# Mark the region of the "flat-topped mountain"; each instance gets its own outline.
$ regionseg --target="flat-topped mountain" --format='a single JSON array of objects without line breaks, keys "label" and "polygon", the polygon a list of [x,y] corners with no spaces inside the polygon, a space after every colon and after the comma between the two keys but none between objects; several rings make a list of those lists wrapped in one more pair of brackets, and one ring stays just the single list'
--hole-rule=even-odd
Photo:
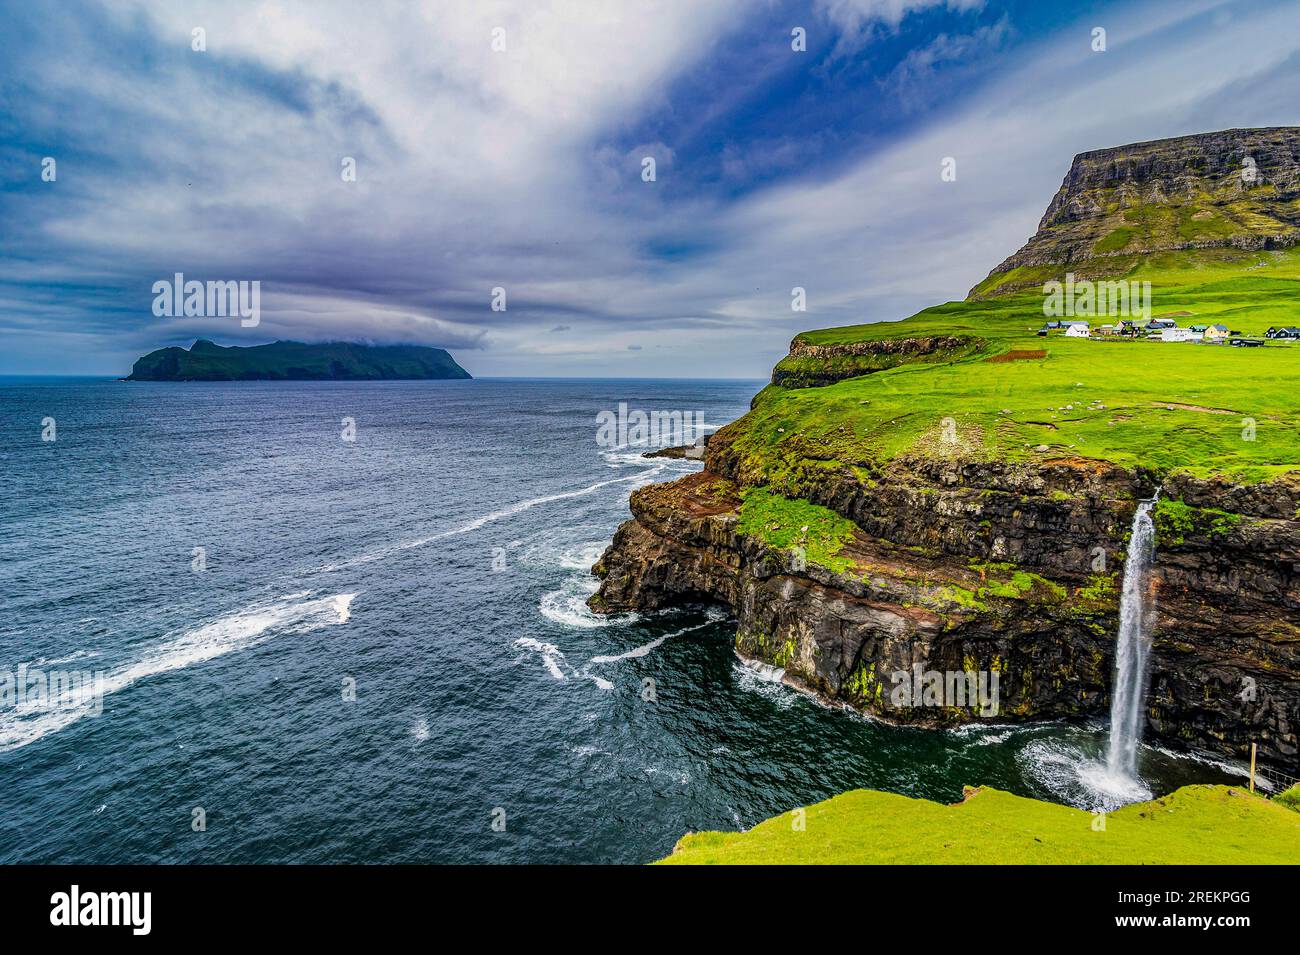
[{"label": "flat-topped mountain", "polygon": [[1095,150],[1077,155],[1032,238],[995,268],[970,296],[980,298],[1041,284],[1069,270],[1082,278],[1117,277],[1152,255],[1167,253],[1165,266],[1231,262],[1255,251],[1292,247],[1300,236],[1300,127],[1234,129]]},{"label": "flat-topped mountain", "polygon": [[171,347],[156,350],[137,360],[127,381],[379,380],[468,379],[472,377],[444,349],[424,346],[402,345],[378,346],[340,342],[317,344],[283,341],[254,346],[220,346],[206,340],[197,340],[190,349]]}]

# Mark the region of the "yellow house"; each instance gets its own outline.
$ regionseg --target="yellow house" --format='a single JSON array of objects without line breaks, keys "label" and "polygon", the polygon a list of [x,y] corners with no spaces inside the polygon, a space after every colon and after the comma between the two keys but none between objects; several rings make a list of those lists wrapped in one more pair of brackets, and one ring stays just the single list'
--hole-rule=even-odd
[{"label": "yellow house", "polygon": [[1204,341],[1219,341],[1226,340],[1229,336],[1229,330],[1226,326],[1219,324],[1210,325],[1205,331],[1204,336]]}]

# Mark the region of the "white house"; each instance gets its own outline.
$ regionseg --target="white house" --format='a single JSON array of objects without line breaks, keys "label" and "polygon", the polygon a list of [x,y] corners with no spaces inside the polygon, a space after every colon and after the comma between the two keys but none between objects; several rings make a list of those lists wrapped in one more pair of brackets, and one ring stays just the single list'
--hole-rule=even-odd
[{"label": "white house", "polygon": [[1065,333],[1066,337],[1084,338],[1088,338],[1090,334],[1090,326],[1086,323],[1076,322],[1070,324],[1066,329]]},{"label": "white house", "polygon": [[1160,336],[1162,342],[1182,342],[1191,341],[1199,337],[1193,333],[1191,329],[1175,328],[1166,328],[1161,331]]}]

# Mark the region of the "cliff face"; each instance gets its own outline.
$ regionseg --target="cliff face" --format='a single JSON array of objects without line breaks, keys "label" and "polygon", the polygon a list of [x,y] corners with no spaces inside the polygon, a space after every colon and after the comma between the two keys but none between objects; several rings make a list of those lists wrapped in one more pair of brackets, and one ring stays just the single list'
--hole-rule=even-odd
[{"label": "cliff face", "polygon": [[[1136,501],[1153,493],[1152,476],[1078,458],[1027,465],[899,460],[865,482],[861,474],[815,467],[799,479],[807,499],[851,520],[856,529],[832,567],[800,561],[797,551],[773,548],[743,528],[738,463],[725,430],[710,442],[705,471],[673,483],[642,488],[631,497],[632,514],[594,569],[603,581],[591,605],[603,612],[656,608],[684,601],[716,601],[729,607],[738,620],[736,647],[741,654],[784,669],[788,681],[893,722],[938,726],[981,720],[977,707],[893,705],[894,672],[928,671],[998,673],[1001,720],[1106,714],[1117,624],[1119,576]],[[1158,518],[1164,536],[1154,572],[1158,608],[1147,705],[1149,735],[1239,756],[1259,741],[1261,761],[1295,771],[1300,700],[1300,526],[1291,518],[1300,504],[1300,483],[1237,487],[1183,478],[1167,489],[1184,500],[1237,506],[1241,519],[1228,526],[1197,508]]]},{"label": "cliff face", "polygon": [[[1300,128],[1237,129],[1084,152],[1076,156],[1061,186],[1048,207],[1033,238],[994,269],[987,281],[971,293],[975,297],[1029,287],[1068,268],[1089,279],[1129,264],[1136,257],[1162,253],[1220,249],[1249,251],[1290,247],[1300,238],[1300,211],[1294,202],[1300,195]],[[1022,268],[1035,269],[1034,275],[999,283],[993,277]]]}]

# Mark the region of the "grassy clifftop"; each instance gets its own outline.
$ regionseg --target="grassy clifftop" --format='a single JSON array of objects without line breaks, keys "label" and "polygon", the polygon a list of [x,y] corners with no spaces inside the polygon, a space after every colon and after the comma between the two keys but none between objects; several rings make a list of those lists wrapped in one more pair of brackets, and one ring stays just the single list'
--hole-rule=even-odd
[{"label": "grassy clifftop", "polygon": [[[757,475],[798,457],[861,466],[882,463],[904,453],[1009,460],[1031,460],[1064,455],[1099,459],[1163,474],[1175,470],[1251,483],[1272,478],[1300,466],[1300,344],[1277,343],[1250,349],[1141,340],[1093,341],[1035,334],[1044,322],[1042,290],[1038,289],[936,306],[902,321],[808,331],[795,338],[795,353],[777,368],[814,376],[817,362],[846,362],[845,353],[881,351],[880,367],[823,387],[768,387],[735,430],[736,449],[751,457]],[[1152,315],[1173,315],[1180,326],[1221,323],[1246,336],[1261,336],[1271,326],[1300,325],[1300,249],[1245,253],[1210,250],[1149,258],[1114,278],[1152,282]],[[930,350],[890,345],[936,339],[969,343]]]},{"label": "grassy clifftop", "polygon": [[857,790],[775,817],[743,833],[702,832],[685,835],[662,864],[949,864],[1293,864],[1300,859],[1300,813],[1236,787],[1188,786],[1157,800],[1130,805],[1105,816],[1102,830],[1091,813],[989,789],[968,790],[964,802],[950,806],[884,792]]},{"label": "grassy clifftop", "polygon": [[[914,454],[1017,461],[1064,455],[1104,460],[1162,475],[1177,470],[1249,483],[1271,479],[1300,466],[1300,345],[1275,344],[1249,349],[1148,341],[1092,341],[1036,334],[1044,319],[1044,283],[1071,274],[1082,280],[1151,284],[1150,317],[1172,317],[1180,326],[1222,324],[1246,337],[1260,337],[1270,327],[1300,324],[1300,127],[1229,130],[1103,149],[1077,155],[1033,236],[975,287],[966,301],[932,307],[904,320],[808,331],[797,336],[750,415],[732,432],[758,483],[801,457],[863,467]],[[1065,316],[1101,323],[1145,318],[1133,308],[1119,314]]]}]

